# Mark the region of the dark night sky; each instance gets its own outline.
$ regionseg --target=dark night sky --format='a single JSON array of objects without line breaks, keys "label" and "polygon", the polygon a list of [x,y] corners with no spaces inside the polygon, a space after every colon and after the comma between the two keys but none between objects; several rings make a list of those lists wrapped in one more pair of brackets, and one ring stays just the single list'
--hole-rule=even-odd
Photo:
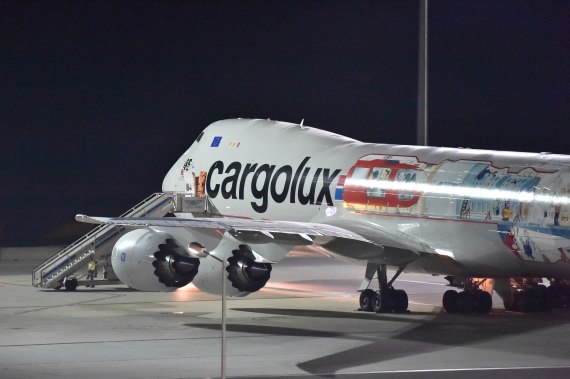
[{"label": "dark night sky", "polygon": [[[2,178],[0,205],[0,245],[62,242],[61,227],[72,225],[75,213],[118,215],[154,191],[159,192],[164,174],[204,127],[215,120],[237,117],[270,118],[284,121],[299,122],[366,141],[411,144],[415,142],[418,42],[418,0],[388,1],[162,1],[158,2],[40,1],[0,2],[0,107]],[[530,151],[570,152],[570,1],[429,0],[429,116],[431,145]]]}]

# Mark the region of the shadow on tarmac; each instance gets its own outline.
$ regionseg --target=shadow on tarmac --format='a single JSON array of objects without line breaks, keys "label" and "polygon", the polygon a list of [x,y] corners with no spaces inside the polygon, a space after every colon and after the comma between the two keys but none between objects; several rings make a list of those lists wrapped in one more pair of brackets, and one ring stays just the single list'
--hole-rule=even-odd
[{"label": "shadow on tarmac", "polygon": [[380,319],[385,320],[396,320],[401,321],[405,317],[406,321],[417,322],[423,322],[423,320],[414,320],[413,317],[406,318],[406,316],[434,316],[434,313],[428,312],[408,312],[399,314],[395,313],[377,313],[357,311],[353,312],[345,312],[321,310],[301,309],[264,308],[232,308],[232,310],[244,312],[248,312],[264,314],[305,317],[348,319],[355,319],[376,320]]},{"label": "shadow on tarmac", "polygon": [[[379,335],[374,332],[367,334],[321,331],[310,329],[275,326],[239,324],[231,323],[227,324],[227,331],[234,332],[281,336],[298,336],[348,339],[368,342],[361,346],[296,364],[299,368],[311,375],[333,375],[339,371],[372,364],[458,347],[467,347],[487,341],[498,340],[514,335],[531,333],[534,329],[553,328],[570,322],[570,314],[566,311],[555,311],[548,313],[538,313],[524,314],[497,310],[488,315],[472,314],[467,315],[440,313],[383,314],[297,309],[251,308],[231,308],[236,311],[304,318],[321,318],[326,326],[326,319],[345,319],[391,321],[405,322],[413,326],[399,332],[394,328],[395,335],[387,336],[385,330]],[[549,358],[567,360],[567,349],[563,348],[553,357],[551,349],[544,355]],[[532,348],[534,343],[530,340],[527,346],[508,346],[509,352],[514,353],[520,349],[522,354],[528,354],[529,344]],[[215,330],[220,328],[219,324],[197,324],[185,326]],[[532,352],[541,355],[540,346],[536,346]],[[506,347],[497,347],[499,354]],[[413,316],[425,316],[420,319]],[[425,318],[430,314],[433,318]]]},{"label": "shadow on tarmac", "polygon": [[38,291],[45,293],[62,293],[67,295],[75,293],[112,293],[131,292],[135,292],[140,293],[141,291],[128,287],[119,287],[115,288],[103,286],[97,287],[92,288],[83,286],[84,287],[77,287],[77,289],[73,291],[67,291],[64,289],[50,289],[52,288],[44,289],[38,289]]},{"label": "shadow on tarmac", "polygon": [[[227,331],[232,332],[260,334],[278,336],[318,337],[329,338],[341,338],[348,337],[343,333],[331,332],[297,328],[274,326],[248,325],[246,324],[235,324],[231,323],[226,326]],[[211,330],[220,330],[220,323],[207,323],[205,324],[201,323],[199,324],[184,324],[187,326],[195,328],[201,328]]]}]

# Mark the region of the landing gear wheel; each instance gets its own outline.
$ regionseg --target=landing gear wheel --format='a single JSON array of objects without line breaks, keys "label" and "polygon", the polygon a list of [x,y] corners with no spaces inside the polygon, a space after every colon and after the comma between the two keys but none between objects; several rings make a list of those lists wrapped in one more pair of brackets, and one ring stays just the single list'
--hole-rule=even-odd
[{"label": "landing gear wheel", "polygon": [[527,293],[524,291],[519,291],[514,293],[514,299],[513,310],[521,312],[526,312],[529,310]]},{"label": "landing gear wheel", "polygon": [[561,308],[563,307],[566,300],[565,300],[563,296],[563,292],[561,288],[557,286],[552,286],[552,285],[548,287],[547,288],[546,294],[547,302],[551,308]]},{"label": "landing gear wheel", "polygon": [[75,291],[77,287],[78,283],[77,279],[73,278],[69,279],[68,278],[65,282],[65,290],[68,291]]},{"label": "landing gear wheel", "polygon": [[365,311],[369,311],[370,307],[375,313],[386,313],[391,312],[402,313],[407,311],[408,305],[408,297],[405,291],[401,290],[395,290],[392,285],[394,281],[405,269],[407,265],[401,266],[389,282],[387,278],[387,265],[368,262],[366,269],[364,285],[368,286],[376,273],[377,275],[379,290],[375,292],[369,289],[362,292],[360,296],[360,310]]},{"label": "landing gear wheel", "polygon": [[509,298],[509,303],[504,299],[505,309],[509,310],[528,313],[529,312],[544,311],[548,311],[554,308],[566,307],[570,298],[568,290],[570,287],[556,279],[552,279],[549,288],[541,284],[527,283],[524,281],[520,281],[511,286],[512,296],[512,302]]},{"label": "landing gear wheel", "polygon": [[380,290],[379,292],[375,292],[374,295],[372,303],[373,311],[377,313],[378,313],[382,312],[383,301],[382,296]]},{"label": "landing gear wheel", "polygon": [[546,311],[551,309],[553,302],[548,299],[549,295],[547,289],[541,286],[516,291],[513,295],[514,298],[513,311],[525,312]]},{"label": "landing gear wheel", "polygon": [[359,302],[360,306],[360,310],[366,312],[372,312],[373,310],[373,306],[374,298],[376,294],[372,289],[367,289],[361,293]]},{"label": "landing gear wheel", "polygon": [[459,309],[458,304],[458,292],[454,290],[449,290],[444,293],[443,300],[443,306],[447,313],[457,313]]},{"label": "landing gear wheel", "polygon": [[537,285],[533,290],[534,296],[537,300],[537,309],[540,311],[550,311],[555,304],[549,296],[548,288],[543,285]]},{"label": "landing gear wheel", "polygon": [[391,306],[390,296],[392,291],[377,291],[373,299],[373,311],[377,313],[383,313],[390,312],[392,307]]},{"label": "landing gear wheel", "polygon": [[477,308],[477,304],[473,293],[467,291],[463,291],[458,294],[458,308],[459,312],[464,313],[469,313],[473,312]]},{"label": "landing gear wheel", "polygon": [[491,296],[488,292],[484,291],[477,291],[475,294],[475,299],[477,304],[476,311],[479,313],[486,314],[490,313],[490,312],[492,308],[492,298]]},{"label": "landing gear wheel", "polygon": [[379,313],[390,313],[388,312],[402,313],[406,312],[408,307],[408,298],[407,293],[403,290],[396,290],[391,288],[385,290],[376,292],[374,295],[372,304],[374,312]]},{"label": "landing gear wheel", "polygon": [[403,313],[407,311],[408,307],[408,298],[407,293],[403,290],[399,289],[401,290],[394,290],[393,293],[393,306],[394,312],[399,313]]}]

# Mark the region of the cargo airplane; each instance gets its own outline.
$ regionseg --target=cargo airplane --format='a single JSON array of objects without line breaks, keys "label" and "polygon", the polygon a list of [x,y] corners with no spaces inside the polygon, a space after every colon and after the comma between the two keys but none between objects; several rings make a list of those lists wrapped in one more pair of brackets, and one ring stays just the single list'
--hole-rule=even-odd
[{"label": "cargo airplane", "polygon": [[[216,122],[207,127],[167,173],[162,186],[163,192],[204,199],[208,206],[208,217],[197,217],[191,213],[161,218],[108,218],[77,215],[77,221],[126,225],[134,228],[117,241],[110,257],[117,278],[132,288],[148,291],[169,291],[192,283],[200,289],[212,293],[222,293],[221,274],[225,275],[229,296],[244,296],[263,288],[269,279],[273,266],[298,246],[319,247],[334,255],[362,264],[365,268],[360,293],[360,306],[363,311],[402,312],[409,308],[406,291],[395,288],[395,281],[402,272],[421,272],[445,276],[462,291],[451,289],[443,295],[443,308],[449,312],[489,312],[492,308],[491,294],[494,289],[502,298],[507,309],[532,310],[564,305],[568,302],[566,281],[570,276],[570,156],[558,155],[366,143],[307,126],[269,120],[231,119]],[[388,267],[396,269],[389,278]]]}]

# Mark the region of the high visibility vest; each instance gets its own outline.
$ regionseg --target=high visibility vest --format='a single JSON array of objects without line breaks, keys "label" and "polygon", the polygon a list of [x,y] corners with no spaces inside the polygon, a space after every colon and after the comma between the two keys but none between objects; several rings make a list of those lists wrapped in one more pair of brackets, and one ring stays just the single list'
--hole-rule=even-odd
[{"label": "high visibility vest", "polygon": [[89,271],[93,271],[96,270],[97,263],[94,261],[90,261],[88,264],[88,269]]}]

